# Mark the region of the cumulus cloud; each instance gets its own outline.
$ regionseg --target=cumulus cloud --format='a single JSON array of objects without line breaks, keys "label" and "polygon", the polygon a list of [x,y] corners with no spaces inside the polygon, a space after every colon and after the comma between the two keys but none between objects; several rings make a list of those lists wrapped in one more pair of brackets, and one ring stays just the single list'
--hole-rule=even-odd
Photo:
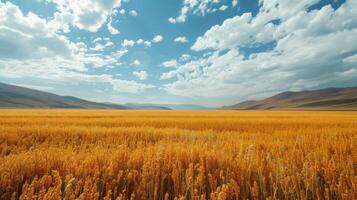
[{"label": "cumulus cloud", "polygon": [[[30,61],[46,64],[48,68],[52,66],[73,69],[80,71],[86,71],[89,66],[96,67],[100,67],[116,61],[114,57],[106,57],[90,54],[87,53],[88,49],[86,44],[81,42],[77,43],[72,42],[66,37],[57,33],[56,29],[50,21],[47,21],[30,12],[26,15],[15,5],[9,2],[5,3],[0,3],[0,60],[6,60],[10,63],[18,63],[22,62],[26,63]],[[96,50],[100,50],[105,47],[99,45]],[[48,65],[47,60],[52,60],[53,62]]]},{"label": "cumulus cloud", "polygon": [[235,47],[239,45],[248,45],[255,42],[256,36],[260,31],[264,30],[265,23],[258,21],[256,25],[255,21],[251,22],[253,18],[251,13],[245,13],[240,16],[236,16],[232,18],[225,20],[222,25],[216,25],[212,27],[202,36],[198,37],[196,41],[192,47],[193,50],[199,51],[207,49],[223,49]]},{"label": "cumulus cloud", "polygon": [[[226,5],[222,5],[219,9],[220,11],[224,11],[228,9],[228,6]],[[232,5],[233,5],[233,4],[232,3]]]},{"label": "cumulus cloud", "polygon": [[121,48],[123,49],[120,49],[113,53],[112,56],[117,59],[121,58],[123,56],[128,53],[128,50],[125,48]]},{"label": "cumulus cloud", "polygon": [[146,47],[150,47],[151,46],[151,42],[149,41],[144,41],[144,43],[143,43]]},{"label": "cumulus cloud", "polygon": [[103,51],[105,48],[105,46],[101,44],[96,44],[96,46],[92,48],[90,48],[90,50],[97,51]]},{"label": "cumulus cloud", "polygon": [[179,37],[176,37],[174,40],[174,42],[179,43],[188,43],[189,42],[187,38],[183,36]]},{"label": "cumulus cloud", "polygon": [[70,0],[53,0],[52,2],[56,4],[58,11],[54,14],[56,23],[57,22],[60,24],[66,24],[64,25],[70,24],[80,29],[87,30],[92,32],[96,32],[107,20],[114,12],[114,9],[121,7],[121,0],[107,0],[103,1],[91,0],[78,0],[74,1]]},{"label": "cumulus cloud", "polygon": [[152,40],[153,43],[157,43],[162,41],[163,39],[164,38],[160,35],[156,35]]},{"label": "cumulus cloud", "polygon": [[[179,68],[183,69],[183,63],[187,62],[188,61],[192,58],[191,55],[187,54],[183,54],[179,57],[178,62],[176,59],[172,59],[164,62],[160,65],[165,68]],[[165,72],[161,75],[160,80],[170,79],[176,77],[182,77],[180,74],[178,69],[177,70],[173,70],[166,72]]]},{"label": "cumulus cloud", "polygon": [[[89,68],[95,67],[112,66],[118,63],[117,59],[126,54],[127,49],[121,49],[108,55],[103,55],[99,53],[90,53],[91,49],[89,49],[85,43],[81,42],[76,43],[71,41],[66,37],[57,32],[59,27],[52,19],[47,20],[42,18],[31,12],[25,14],[15,5],[9,2],[4,3],[0,2],[0,77],[4,78],[37,80],[46,83],[53,81],[60,82],[82,83],[87,82],[108,84],[120,92],[141,92],[155,86],[137,83],[134,81],[128,81],[114,78],[110,75],[99,75],[87,74]],[[110,40],[111,39],[98,37],[91,42],[95,45],[91,50],[100,51],[104,48],[115,46]]]},{"label": "cumulus cloud", "polygon": [[184,62],[188,61],[192,58],[191,55],[187,54],[182,54],[179,59],[180,62]]},{"label": "cumulus cloud", "polygon": [[144,40],[143,39],[139,39],[135,42],[138,44],[143,44],[144,42]]},{"label": "cumulus cloud", "polygon": [[134,46],[135,42],[136,41],[130,40],[124,39],[124,40],[121,45],[124,47],[130,47]]},{"label": "cumulus cloud", "polygon": [[56,34],[56,28],[49,22],[30,12],[25,16],[20,9],[15,5],[9,2],[5,3],[0,3],[0,59],[14,59],[18,60],[39,59],[46,57],[56,57],[64,59],[71,59],[74,57],[76,52],[80,51],[82,45],[70,42],[66,37]]},{"label": "cumulus cloud", "polygon": [[[255,18],[252,13],[248,13],[225,20],[222,25],[216,25],[212,27],[202,36],[198,37],[192,48],[193,50],[200,51],[206,49],[216,49],[214,50],[231,48],[239,46],[251,46],[259,44],[264,44],[275,41],[284,37],[288,34],[291,34],[294,29],[298,29],[298,26],[304,27],[310,18],[312,18],[317,14],[321,15],[326,14],[326,17],[330,17],[328,11],[334,10],[329,6],[324,7],[321,11],[317,12],[318,11],[307,12],[309,7],[320,1],[318,0],[303,0],[298,3],[291,1],[261,0],[260,2],[261,6],[260,11]],[[326,19],[315,17],[315,19],[319,19],[320,21],[315,23],[319,26],[314,29],[321,31],[324,29],[320,29],[322,25],[321,20],[329,21]],[[275,21],[281,21],[284,25],[280,26],[272,22]],[[333,25],[339,27],[338,23]]]},{"label": "cumulus cloud", "polygon": [[176,77],[177,74],[176,71],[168,71],[170,72],[166,72],[161,75],[160,80],[164,80],[169,79]]},{"label": "cumulus cloud", "polygon": [[148,76],[147,72],[142,70],[143,71],[134,71],[133,74],[137,79],[142,80],[146,80]]},{"label": "cumulus cloud", "polygon": [[175,59],[168,60],[162,63],[161,64],[162,67],[169,68],[175,68],[179,67],[182,63],[189,61],[192,58],[191,55],[187,54],[183,54],[179,57],[178,61]]},{"label": "cumulus cloud", "polygon": [[162,63],[161,66],[168,68],[173,67],[171,68],[176,68],[178,66],[178,62],[174,59],[170,60],[169,60]]},{"label": "cumulus cloud", "polygon": [[[97,39],[93,40],[93,43],[95,43],[95,46],[91,48],[90,49],[90,50],[95,51],[103,51],[105,48],[114,46],[114,43],[109,40],[108,41],[104,40],[101,40],[101,38],[95,38]],[[83,43],[80,44],[83,44],[85,47],[82,47],[85,49],[86,47],[87,46]]]},{"label": "cumulus cloud", "polygon": [[138,16],[138,15],[137,11],[133,10],[130,10],[129,13],[131,16]]},{"label": "cumulus cloud", "polygon": [[141,62],[137,59],[136,59],[130,64],[133,66],[137,66],[141,65]]},{"label": "cumulus cloud", "polygon": [[[208,51],[208,55],[180,65],[175,69],[163,74],[160,78],[164,79],[176,77],[176,81],[165,85],[166,90],[172,94],[184,96],[213,96],[232,97],[244,99],[264,97],[282,91],[308,89],[341,85],[354,82],[357,69],[357,41],[355,36],[357,32],[357,21],[352,19],[357,19],[357,1],[348,0],[335,11],[330,5],[325,6],[320,9],[310,10],[308,8],[319,1],[307,0],[297,2],[287,1],[262,0],[259,13],[254,17],[248,13],[225,20],[222,24],[211,27],[204,35],[198,38],[192,48],[196,51]],[[249,54],[243,53],[245,48],[256,48],[263,47],[268,44],[273,45],[270,50]],[[279,22],[272,23],[273,19]]]},{"label": "cumulus cloud", "polygon": [[146,41],[142,39],[138,39],[136,42],[136,44],[141,45],[142,44],[146,46],[146,47],[150,47],[151,46],[151,42],[150,41]]},{"label": "cumulus cloud", "polygon": [[162,41],[162,36],[158,35],[160,36],[155,36],[153,40],[152,38],[152,42],[151,41],[145,40],[140,38],[136,40],[132,40],[124,39],[122,43],[121,42],[121,46],[126,48],[127,47],[132,47],[136,45],[144,45],[146,47],[151,47],[152,43],[153,42],[153,43],[157,43],[161,41]]}]

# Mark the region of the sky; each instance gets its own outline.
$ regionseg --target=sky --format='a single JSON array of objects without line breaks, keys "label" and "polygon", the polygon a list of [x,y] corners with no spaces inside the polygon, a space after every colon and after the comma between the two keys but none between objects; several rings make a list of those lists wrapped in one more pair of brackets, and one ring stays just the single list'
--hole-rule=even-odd
[{"label": "sky", "polygon": [[0,0],[0,82],[18,85],[58,94],[74,96],[93,101],[119,103],[197,104],[209,106],[219,106],[235,104],[247,100],[261,99],[285,91],[294,91],[309,90],[331,87],[342,87],[357,86],[357,0],[351,0],[169,0]]}]

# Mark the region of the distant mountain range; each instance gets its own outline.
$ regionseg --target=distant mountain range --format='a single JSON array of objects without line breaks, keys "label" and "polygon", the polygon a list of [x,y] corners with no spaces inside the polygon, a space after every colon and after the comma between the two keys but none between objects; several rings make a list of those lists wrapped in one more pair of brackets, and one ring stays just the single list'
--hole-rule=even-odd
[{"label": "distant mountain range", "polygon": [[[111,103],[99,103],[85,100],[71,96],[62,96],[46,92],[8,84],[0,83],[0,107],[5,108],[62,108],[85,109],[134,109],[157,110],[214,110],[214,108],[191,104],[143,104],[129,103],[124,105],[120,105]],[[357,87],[351,87],[347,88],[330,88],[318,90],[295,92],[284,92],[262,100],[254,101],[247,101],[230,106],[223,107],[222,109],[239,110],[357,110]]]},{"label": "distant mountain range", "polygon": [[145,110],[172,110],[171,108],[165,107],[161,105],[153,104],[140,104],[132,103],[128,103],[123,105],[132,109]]},{"label": "distant mountain range", "polygon": [[0,107],[3,108],[62,108],[85,109],[134,109],[157,110],[200,110],[213,109],[206,107],[197,105],[189,104],[162,104],[136,104],[132,103],[121,105],[110,103],[99,103],[85,100],[71,96],[62,96],[46,92],[13,85],[2,83],[0,83]]},{"label": "distant mountain range", "polygon": [[223,109],[244,110],[282,110],[286,109],[291,110],[357,110],[357,87],[351,87],[347,88],[330,88],[318,90],[295,92],[284,92],[268,98],[262,100],[254,101],[247,101],[230,106],[223,107]]},{"label": "distant mountain range", "polygon": [[113,104],[97,103],[70,96],[61,96],[54,94],[37,90],[22,87],[1,83],[0,84],[0,107],[7,108],[65,108],[88,109],[130,109],[124,106]]},{"label": "distant mountain range", "polygon": [[129,104],[124,104],[124,106],[137,109],[154,109],[171,110],[213,110],[217,108],[214,108],[208,107],[192,104],[143,104],[127,103]]}]

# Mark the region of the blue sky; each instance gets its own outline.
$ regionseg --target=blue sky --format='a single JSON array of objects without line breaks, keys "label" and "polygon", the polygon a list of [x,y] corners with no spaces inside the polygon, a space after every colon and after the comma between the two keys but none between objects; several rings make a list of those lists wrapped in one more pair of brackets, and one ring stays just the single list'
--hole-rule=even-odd
[{"label": "blue sky", "polygon": [[263,98],[287,90],[295,91],[331,87],[357,86],[357,2],[352,0],[343,1],[337,0],[282,0],[178,0],[174,1],[160,0],[34,0],[0,0],[0,81],[64,95],[70,95],[95,101],[119,103],[160,103],[185,104],[190,103],[211,106],[219,106],[233,104],[246,100]]}]

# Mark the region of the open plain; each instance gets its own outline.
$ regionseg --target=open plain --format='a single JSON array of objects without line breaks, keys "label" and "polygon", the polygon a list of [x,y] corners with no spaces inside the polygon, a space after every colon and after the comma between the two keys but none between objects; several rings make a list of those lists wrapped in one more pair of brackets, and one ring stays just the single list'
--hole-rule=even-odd
[{"label": "open plain", "polygon": [[0,110],[0,199],[168,199],[357,199],[357,112],[269,111],[151,111],[77,110],[49,110],[15,109],[11,110]]}]

